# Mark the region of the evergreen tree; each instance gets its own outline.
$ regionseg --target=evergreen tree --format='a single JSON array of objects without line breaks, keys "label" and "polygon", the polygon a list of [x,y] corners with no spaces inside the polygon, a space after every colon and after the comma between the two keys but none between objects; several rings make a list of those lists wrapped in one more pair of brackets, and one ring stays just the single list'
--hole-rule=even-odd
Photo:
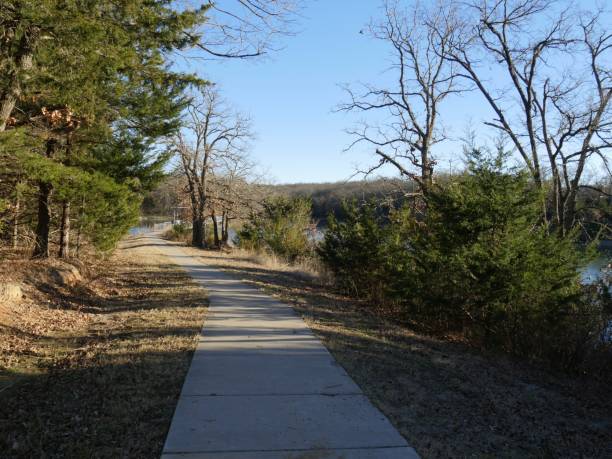
[{"label": "evergreen tree", "polygon": [[597,298],[580,284],[580,270],[589,260],[590,250],[580,250],[575,233],[562,237],[549,231],[541,217],[542,193],[532,182],[527,171],[506,169],[503,155],[494,157],[478,150],[470,152],[467,171],[446,184],[432,186],[426,195],[427,213],[418,219],[405,207],[382,214],[372,205],[348,206],[344,220],[339,222],[332,217],[324,241],[319,250],[323,260],[333,273],[338,285],[351,293],[367,300],[373,306],[391,306],[393,311],[401,311],[399,318],[434,333],[462,333],[473,343],[533,359],[545,359],[557,366],[575,367],[594,346],[606,322],[606,298]]},{"label": "evergreen tree", "polygon": [[[2,65],[12,70],[12,77],[3,80],[2,105],[15,107],[5,119],[13,129],[3,135],[1,146],[8,148],[7,136],[17,135],[20,128],[39,140],[35,148],[44,162],[62,164],[67,170],[50,167],[59,177],[77,167],[92,174],[101,173],[128,188],[132,199],[140,199],[137,193],[149,190],[160,176],[167,156],[151,153],[154,141],[178,128],[178,117],[186,101],[184,90],[188,85],[202,83],[195,77],[171,71],[164,57],[173,50],[193,45],[200,37],[192,30],[204,20],[205,7],[193,10],[175,10],[171,1],[93,2],[48,0],[43,2],[10,2],[2,7],[0,19],[5,38],[1,48]],[[27,180],[38,187],[38,214],[34,256],[48,256],[51,217],[51,198],[54,187],[48,176],[40,177],[31,174]],[[70,226],[70,199],[62,201],[60,255],[67,254],[67,238]],[[20,51],[19,42],[30,38],[29,30],[39,31],[31,47],[31,66],[19,70]],[[8,150],[9,155],[18,151]]]}]

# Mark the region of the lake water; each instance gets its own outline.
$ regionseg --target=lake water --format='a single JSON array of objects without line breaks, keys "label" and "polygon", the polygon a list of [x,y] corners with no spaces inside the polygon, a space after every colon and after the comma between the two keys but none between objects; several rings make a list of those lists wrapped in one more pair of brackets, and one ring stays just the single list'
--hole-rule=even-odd
[{"label": "lake water", "polygon": [[137,226],[130,228],[129,233],[131,235],[137,235],[147,233],[153,231],[158,231],[168,229],[170,228],[172,224],[169,217],[144,217],[139,220],[139,224]]},{"label": "lake water", "polygon": [[583,282],[586,284],[592,284],[603,279],[608,287],[612,287],[611,283],[612,279],[612,269],[610,266],[612,263],[612,257],[609,255],[602,255],[602,256],[590,263],[581,273]]}]

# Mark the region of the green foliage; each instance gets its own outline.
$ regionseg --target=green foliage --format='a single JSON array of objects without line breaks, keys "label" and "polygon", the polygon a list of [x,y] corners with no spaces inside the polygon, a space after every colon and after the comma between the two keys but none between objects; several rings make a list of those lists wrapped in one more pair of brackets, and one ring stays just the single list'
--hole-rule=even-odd
[{"label": "green foliage", "polygon": [[70,167],[37,155],[31,154],[20,156],[25,173],[30,178],[52,184],[55,198],[60,201],[67,200],[79,205],[80,209],[75,224],[80,227],[85,234],[97,249],[105,251],[113,248],[119,240],[138,219],[141,196],[131,190],[128,185],[118,183],[111,178],[99,172],[88,172],[76,167]]},{"label": "green foliage", "polygon": [[393,210],[389,213],[382,211],[373,201],[359,205],[354,201],[342,203],[341,217],[337,218],[332,213],[328,218],[328,227],[323,241],[317,250],[324,263],[332,269],[338,286],[357,297],[377,301],[384,299],[389,294],[390,276],[395,267],[388,263],[398,255],[397,249],[402,249],[401,235],[405,232],[405,227],[409,213],[406,209]]},{"label": "green foliage", "polygon": [[186,235],[189,231],[187,227],[182,223],[178,223],[180,224],[174,224],[172,228],[172,230],[177,236],[181,237]]},{"label": "green foliage", "polygon": [[311,224],[311,204],[309,200],[302,198],[287,199],[281,196],[264,201],[261,212],[253,213],[238,234],[241,247],[253,250],[268,250],[288,260],[293,261],[310,253],[311,247],[307,232]]},{"label": "green foliage", "polygon": [[111,179],[98,173],[93,173],[90,180],[90,190],[96,194],[84,200],[81,217],[85,226],[84,228],[94,246],[100,250],[108,250],[113,249],[119,240],[138,220],[141,197],[131,191],[128,186],[117,183]]},{"label": "green foliage", "polygon": [[335,276],[340,287],[347,288],[362,297],[398,306],[403,312],[403,318],[434,332],[462,332],[474,343],[534,359],[546,359],[562,366],[573,366],[594,343],[604,312],[595,302],[586,300],[580,281],[579,268],[585,265],[588,257],[577,248],[575,236],[562,238],[551,234],[539,220],[542,198],[534,189],[524,171],[504,171],[502,158],[490,159],[478,152],[472,152],[467,172],[447,185],[434,187],[425,198],[427,209],[423,219],[413,218],[406,208],[392,212],[386,217],[377,214],[372,205],[347,207],[345,220],[339,223],[332,219],[319,254]]},{"label": "green foliage", "polygon": [[490,161],[475,152],[467,173],[446,188],[434,190],[427,199],[428,207],[425,230],[414,233],[411,243],[414,252],[416,285],[408,285],[411,292],[417,287],[424,287],[429,294],[415,303],[417,311],[432,314],[440,322],[447,320],[449,328],[461,323],[473,339],[492,347],[500,347],[518,355],[534,357],[551,350],[560,333],[567,336],[579,313],[581,289],[579,269],[585,262],[573,237],[560,238],[549,233],[546,227],[538,222],[542,201],[541,197],[530,185],[527,175],[523,172],[503,172],[500,160]]},{"label": "green foliage", "polygon": [[169,240],[175,241],[188,242],[191,238],[191,229],[186,226],[186,225],[182,223],[178,223],[173,225],[164,235],[165,238]]},{"label": "green foliage", "polygon": [[[173,51],[193,46],[200,38],[197,29],[206,19],[207,4],[191,8],[166,0],[102,1],[52,0],[8,0],[0,4],[0,91],[1,103],[8,93],[20,94],[7,131],[0,133],[0,199],[15,201],[15,185],[24,184],[30,197],[23,203],[31,208],[22,214],[30,227],[35,227],[30,216],[36,215],[35,188],[41,184],[52,185],[51,201],[43,206],[52,210],[52,217],[58,216],[55,207],[63,201],[72,203],[73,228],[82,228],[99,249],[108,249],[126,231],[144,194],[152,189],[164,175],[163,169],[169,157],[155,146],[160,138],[178,130],[181,112],[189,100],[185,90],[188,86],[204,84],[202,80],[171,68],[167,58]],[[47,157],[46,142],[53,142],[56,146],[51,157]],[[46,115],[54,111],[61,112],[63,119],[54,121]],[[23,66],[24,56],[31,56],[32,66]],[[11,218],[10,212],[1,212],[0,220]],[[28,161],[21,163],[24,154]]]}]

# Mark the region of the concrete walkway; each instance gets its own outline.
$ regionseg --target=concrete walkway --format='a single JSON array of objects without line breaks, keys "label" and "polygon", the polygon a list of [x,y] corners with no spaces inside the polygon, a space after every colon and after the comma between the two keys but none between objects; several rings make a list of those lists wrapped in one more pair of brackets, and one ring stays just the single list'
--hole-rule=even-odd
[{"label": "concrete walkway", "polygon": [[150,235],[148,242],[184,269],[209,291],[210,310],[180,396],[163,452],[162,459],[264,459],[297,458],[394,459],[419,457],[383,414],[373,406],[291,307],[276,300],[216,269],[206,266],[180,248]]}]

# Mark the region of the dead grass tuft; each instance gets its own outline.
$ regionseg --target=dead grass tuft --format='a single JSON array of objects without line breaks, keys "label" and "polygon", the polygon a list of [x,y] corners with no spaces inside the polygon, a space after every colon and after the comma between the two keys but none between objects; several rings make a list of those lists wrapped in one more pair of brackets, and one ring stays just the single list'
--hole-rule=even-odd
[{"label": "dead grass tuft", "polygon": [[286,273],[296,277],[302,278],[323,285],[331,285],[331,280],[329,272],[324,267],[317,259],[309,258],[298,259],[296,262],[290,263],[276,254],[264,251],[252,251],[238,248],[234,248],[224,253],[229,253],[233,257],[251,263],[255,266],[259,266],[263,267],[267,270]]}]

